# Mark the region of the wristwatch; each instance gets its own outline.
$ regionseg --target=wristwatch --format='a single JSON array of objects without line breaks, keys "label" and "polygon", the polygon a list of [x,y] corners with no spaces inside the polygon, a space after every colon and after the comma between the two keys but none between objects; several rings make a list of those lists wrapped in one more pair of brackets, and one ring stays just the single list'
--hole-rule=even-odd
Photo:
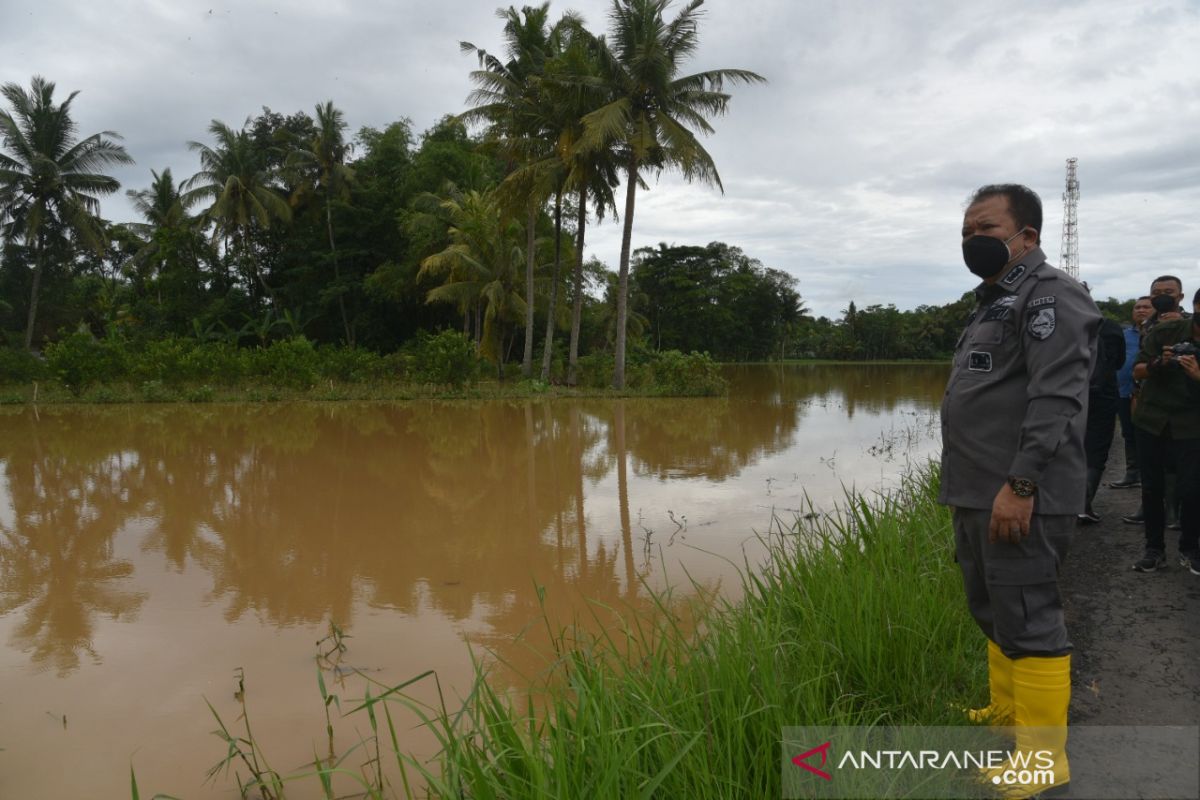
[{"label": "wristwatch", "polygon": [[1015,476],[1009,476],[1007,480],[1012,492],[1019,497],[1026,498],[1033,496],[1035,494],[1037,487],[1036,483],[1032,480]]}]

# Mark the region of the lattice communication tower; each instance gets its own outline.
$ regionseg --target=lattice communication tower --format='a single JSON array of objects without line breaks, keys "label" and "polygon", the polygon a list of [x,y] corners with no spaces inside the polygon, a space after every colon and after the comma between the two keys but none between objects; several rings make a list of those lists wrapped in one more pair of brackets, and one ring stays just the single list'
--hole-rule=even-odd
[{"label": "lattice communication tower", "polygon": [[1063,195],[1064,208],[1062,238],[1060,254],[1061,268],[1073,278],[1079,280],[1079,251],[1077,211],[1078,213],[1079,185],[1077,177],[1077,158],[1068,158],[1066,162],[1066,188]]}]

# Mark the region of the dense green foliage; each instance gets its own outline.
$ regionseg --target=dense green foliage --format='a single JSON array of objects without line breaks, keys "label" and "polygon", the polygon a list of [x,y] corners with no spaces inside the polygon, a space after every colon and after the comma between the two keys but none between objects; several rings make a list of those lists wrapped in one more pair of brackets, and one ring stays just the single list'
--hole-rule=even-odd
[{"label": "dense green foliage", "polygon": [[759,262],[746,256],[740,249],[716,241],[704,247],[659,245],[657,249],[644,248],[635,252],[631,279],[636,310],[642,310],[648,322],[651,345],[655,348],[707,351],[720,360],[737,361],[779,358],[789,340],[794,336],[803,310],[794,278],[779,270],[764,268]]},{"label": "dense green foliage", "polygon": [[[44,363],[17,350],[0,350],[0,368],[14,370],[5,374],[5,383],[18,382],[9,378],[19,375],[23,381],[55,379],[77,395],[96,383],[130,382],[142,386],[174,389],[192,385],[234,386],[246,382],[261,382],[273,386],[300,389],[309,388],[321,380],[356,382],[406,377],[403,357],[386,358],[362,349],[315,345],[303,336],[275,340],[266,346],[237,347],[225,342],[204,342],[179,336],[147,341],[130,341],[112,337],[99,340],[86,331],[78,331],[47,346]],[[415,353],[423,353],[423,344],[416,344]],[[473,368],[474,352],[468,352]]]},{"label": "dense green foliage", "polygon": [[[461,330],[497,377],[519,359],[524,376],[533,377],[533,353],[541,345],[542,383],[593,383],[603,364],[613,385],[644,382],[635,372],[645,366],[645,350],[707,353],[721,361],[791,358],[880,359],[945,358],[969,311],[970,299],[908,311],[849,303],[840,320],[807,316],[795,279],[728,244],[664,244],[629,253],[634,193],[643,175],[668,169],[720,186],[715,165],[694,134],[712,132],[707,119],[728,109],[726,85],[761,81],[752,71],[721,69],[685,75],[679,70],[697,51],[697,1],[665,21],[666,0],[615,0],[607,36],[595,36],[571,13],[552,23],[548,4],[502,10],[505,53],[496,56],[463,42],[479,63],[467,109],[416,135],[406,119],[352,134],[331,100],[285,116],[266,107],[237,127],[212,119],[204,139],[181,144],[198,155],[198,171],[187,179],[151,169],[149,187],[126,192],[143,221],[116,225],[99,217],[98,198],[119,188],[107,170],[131,160],[112,131],[79,138],[72,116],[77,92],[57,103],[54,84],[35,75],[28,89],[6,82],[0,114],[0,344],[44,353],[51,363],[8,352],[0,353],[0,385],[54,377],[78,392],[99,380],[173,381],[171,375],[135,374],[112,353],[156,352],[165,363],[193,357],[211,361],[195,380],[228,382],[234,373],[304,387],[323,377],[321,348],[347,348],[342,374],[372,373],[353,364],[405,352],[442,330]],[[623,174],[627,184],[619,269],[583,259],[587,223],[619,207],[616,190]],[[271,368],[243,368],[240,350],[274,352]],[[1129,302],[1109,300],[1105,312],[1125,320]]]},{"label": "dense green foliage", "polygon": [[[236,399],[275,400],[306,396],[317,399],[381,399],[456,393],[487,375],[488,363],[477,354],[474,341],[460,331],[444,330],[436,334],[420,332],[402,348],[386,356],[364,348],[316,344],[301,334],[251,346],[174,336],[146,341],[117,337],[97,338],[84,328],[47,345],[44,359],[18,348],[0,348],[0,386],[10,389],[0,395],[0,404],[31,401],[30,389],[16,384],[39,384],[36,396],[47,402],[205,402]],[[641,395],[710,396],[724,394],[728,387],[718,364],[706,353],[638,349],[632,355],[628,393]],[[596,352],[580,359],[580,388],[591,394],[608,389],[613,366],[612,353]],[[545,392],[546,383],[523,384],[525,391]],[[305,393],[315,387],[328,387],[329,392]],[[268,387],[265,395],[255,387]]]},{"label": "dense green foliage", "polygon": [[[267,109],[238,127],[213,119],[204,138],[185,143],[198,156],[199,170],[187,179],[152,170],[150,187],[126,192],[145,221],[116,225],[99,218],[98,197],[119,189],[107,169],[132,160],[109,131],[78,139],[71,109],[77,92],[56,103],[53,83],[35,75],[29,91],[12,82],[2,87],[9,108],[0,115],[0,342],[39,351],[83,325],[101,339],[86,346],[100,348],[113,336],[145,341],[188,336],[262,348],[303,335],[311,342],[394,352],[425,332],[460,326],[501,376],[519,346],[524,376],[531,377],[535,338],[542,341],[541,380],[574,382],[578,355],[614,349],[615,384],[622,385],[625,348],[628,244],[633,205],[627,205],[619,287],[608,311],[589,291],[583,257],[585,224],[615,207],[614,191],[623,170],[634,188],[646,172],[670,169],[720,185],[712,161],[693,135],[713,131],[706,119],[727,109],[723,83],[758,82],[760,77],[745,70],[717,70],[685,75],[679,70],[698,48],[697,2],[689,3],[674,21],[664,20],[667,0],[615,0],[609,37],[593,35],[573,12],[552,23],[548,4],[501,9],[505,51],[498,57],[464,42],[461,48],[479,59],[466,112],[445,118],[416,140],[407,120],[349,135],[343,112],[328,100],[287,116]],[[308,355],[291,345],[297,385],[312,381]],[[77,364],[62,375],[77,388],[94,378]],[[570,329],[567,352],[556,346],[556,333]]]}]

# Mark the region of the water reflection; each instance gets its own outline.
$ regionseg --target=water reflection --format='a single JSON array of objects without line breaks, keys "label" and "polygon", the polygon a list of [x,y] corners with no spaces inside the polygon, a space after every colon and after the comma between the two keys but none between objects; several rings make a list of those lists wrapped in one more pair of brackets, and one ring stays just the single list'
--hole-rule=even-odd
[{"label": "water reflection", "polygon": [[[0,635],[6,637],[8,668],[78,677],[102,669],[147,616],[154,621],[153,645],[184,654],[192,684],[202,685],[247,658],[248,646],[273,651],[272,637],[293,628],[308,638],[332,619],[346,629],[399,630],[371,657],[409,677],[439,658],[465,660],[461,636],[501,649],[538,616],[544,597],[566,616],[583,614],[580,603],[618,608],[646,602],[643,580],[661,586],[664,548],[678,555],[701,585],[720,586],[751,530],[777,510],[836,495],[843,483],[878,475],[880,459],[871,450],[900,414],[936,413],[946,368],[741,367],[729,369],[733,392],[723,399],[661,400],[220,406],[62,407],[0,411]],[[311,684],[311,666],[300,651],[284,666]],[[233,638],[238,630],[262,631],[263,645]],[[198,723],[203,708],[191,709],[171,726]],[[14,671],[16,691],[39,695]],[[140,747],[131,723],[128,753]],[[60,686],[36,684],[47,697]]]},{"label": "water reflection", "polygon": [[[134,571],[133,561],[113,557],[113,535],[140,517],[150,520],[139,546],[172,571],[201,568],[212,580],[208,596],[229,622],[252,611],[270,624],[318,623],[330,617],[350,624],[356,601],[414,614],[423,601],[458,621],[486,612],[489,623],[505,629],[503,618],[532,613],[538,601],[531,582],[514,576],[552,575],[601,600],[631,596],[637,585],[629,494],[629,471],[662,479],[729,480],[761,457],[790,448],[810,405],[835,402],[851,419],[856,411],[887,412],[902,404],[934,405],[940,393],[943,368],[731,368],[736,392],[729,400],[425,403],[404,407],[317,404],[260,407],[62,408],[0,415],[0,452],[12,518],[1,527],[0,612],[23,611],[11,645],[65,674],[78,666],[82,655],[98,660],[90,642],[93,616],[133,619],[146,594],[123,588]],[[620,542],[589,542],[585,498],[591,485],[616,472]]]},{"label": "water reflection", "polygon": [[[0,615],[22,608],[22,619],[13,630],[11,646],[28,653],[37,669],[53,668],[62,676],[76,669],[84,656],[98,664],[101,658],[92,645],[95,615],[103,614],[115,620],[133,621],[146,595],[124,588],[134,568],[132,562],[113,556],[113,534],[131,512],[131,502],[123,480],[135,457],[103,444],[103,434],[80,424],[66,424],[60,436],[48,435],[29,417],[12,419],[15,429],[3,431],[4,459],[11,522],[0,521]],[[69,448],[61,446],[66,439],[73,444]]]}]

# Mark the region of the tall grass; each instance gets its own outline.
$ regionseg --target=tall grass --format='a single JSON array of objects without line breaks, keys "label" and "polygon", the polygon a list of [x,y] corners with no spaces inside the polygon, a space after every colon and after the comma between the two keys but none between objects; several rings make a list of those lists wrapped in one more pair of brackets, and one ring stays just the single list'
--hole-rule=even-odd
[{"label": "tall grass", "polygon": [[460,717],[430,717],[444,748],[438,769],[424,774],[434,795],[479,798],[570,797],[624,797],[753,798],[781,796],[780,741],[784,726],[962,723],[957,707],[980,694],[982,640],[965,610],[958,570],[953,563],[949,512],[936,503],[937,475],[925,468],[888,496],[852,497],[839,515],[800,523],[770,537],[770,562],[764,569],[744,571],[745,598],[694,610],[699,624],[684,631],[665,602],[652,618],[613,616],[614,628],[590,637],[571,630],[559,639],[559,656],[541,704],[499,692],[481,676]]},{"label": "tall grass", "polygon": [[[744,597],[736,602],[691,600],[687,609],[665,594],[652,614],[598,608],[599,626],[575,626],[554,635],[550,669],[530,691],[504,691],[479,662],[474,683],[461,707],[429,709],[405,697],[403,687],[376,687],[354,711],[367,711],[373,737],[355,746],[372,754],[354,780],[364,797],[413,797],[409,771],[423,778],[428,796],[467,798],[613,797],[761,798],[781,796],[781,734],[785,726],[962,724],[961,706],[984,700],[983,640],[965,610],[959,575],[953,562],[949,512],[936,503],[938,476],[932,467],[920,469],[889,495],[851,496],[839,514],[800,521],[768,535],[769,559],[765,567],[743,570]],[[429,765],[399,752],[389,706],[399,700],[438,736],[442,753]],[[327,783],[332,764],[346,765],[331,755],[315,764],[327,796],[335,796]],[[386,759],[398,763],[403,781],[391,783],[378,766]],[[377,706],[385,712],[381,731]]]}]

